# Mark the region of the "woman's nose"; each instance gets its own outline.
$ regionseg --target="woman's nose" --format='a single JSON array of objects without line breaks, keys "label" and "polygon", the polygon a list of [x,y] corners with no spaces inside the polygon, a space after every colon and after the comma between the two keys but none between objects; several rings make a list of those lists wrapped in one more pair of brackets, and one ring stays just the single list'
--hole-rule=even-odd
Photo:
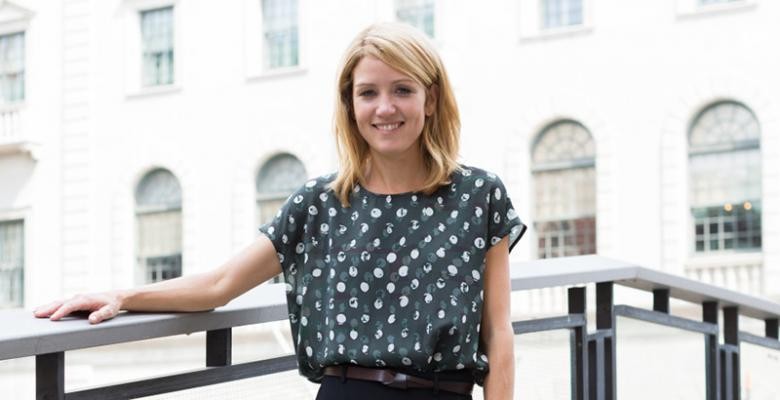
[{"label": "woman's nose", "polygon": [[386,115],[390,115],[395,114],[396,108],[391,99],[387,96],[381,96],[376,110],[376,114],[380,116]]}]

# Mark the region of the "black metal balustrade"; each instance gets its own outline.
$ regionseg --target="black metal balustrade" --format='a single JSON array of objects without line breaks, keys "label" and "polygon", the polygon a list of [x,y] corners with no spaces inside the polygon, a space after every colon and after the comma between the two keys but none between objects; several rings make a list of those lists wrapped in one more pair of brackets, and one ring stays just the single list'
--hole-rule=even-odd
[{"label": "black metal balustrade", "polygon": [[[38,399],[105,399],[136,398],[266,375],[296,369],[295,356],[287,356],[233,365],[231,361],[231,327],[287,319],[283,285],[262,285],[219,309],[202,313],[124,313],[112,320],[91,327],[83,317],[56,323],[33,318],[27,310],[0,311],[0,360],[36,356],[36,390]],[[512,322],[516,335],[561,329],[570,331],[571,395],[572,400],[616,400],[616,316],[624,317],[702,334],[705,340],[702,358],[705,364],[706,400],[735,400],[740,398],[740,343],[748,343],[779,351],[778,330],[780,304],[669,274],[597,256],[585,256],[528,262],[512,265],[512,290],[517,291],[552,287],[573,286],[568,289],[568,315]],[[206,331],[206,368],[198,371],[65,393],[65,351],[202,331]],[[651,292],[653,297],[653,309],[613,304],[615,284]],[[702,322],[669,314],[671,297],[699,305],[702,309]],[[588,332],[587,317],[586,286],[596,284],[595,332]],[[764,320],[765,336],[739,331],[739,315]],[[723,327],[723,344],[718,340]],[[722,309],[723,323],[718,317]]]}]

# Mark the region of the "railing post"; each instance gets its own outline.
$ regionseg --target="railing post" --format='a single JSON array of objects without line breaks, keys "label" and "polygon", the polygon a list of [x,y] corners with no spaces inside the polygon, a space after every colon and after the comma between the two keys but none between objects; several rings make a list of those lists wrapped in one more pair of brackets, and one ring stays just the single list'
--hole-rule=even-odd
[{"label": "railing post", "polygon": [[[720,384],[719,377],[719,353],[718,334],[710,335],[705,335],[705,348],[706,400],[718,400],[720,392],[719,388]],[[719,319],[718,314],[719,310],[717,302],[705,302],[702,304],[703,318],[703,322],[714,324],[719,327]]]},{"label": "railing post", "polygon": [[222,329],[216,330],[206,332],[206,367],[215,367],[231,365],[232,359],[232,335],[231,328],[226,328]]},{"label": "railing post", "polygon": [[64,352],[57,352],[55,353],[42,354],[36,356],[36,399],[41,400],[65,400],[64,373]]},{"label": "railing post", "polygon": [[740,366],[738,308],[733,306],[723,308],[724,326],[724,344],[721,350],[722,371],[721,375],[723,383],[722,386],[722,400],[738,400],[740,397]]},{"label": "railing post", "polygon": [[[604,389],[603,400],[615,400],[616,398],[616,356],[615,352],[616,348],[616,337],[614,315],[614,286],[613,282],[602,282],[596,284],[596,320],[597,330],[602,331],[609,331],[603,337],[603,342],[596,348],[597,358],[601,352],[604,356],[599,360],[603,366],[603,370],[600,376]],[[603,350],[598,348],[603,346]]]},{"label": "railing post", "polygon": [[[593,338],[588,340],[588,347],[587,360],[588,368],[587,373],[588,383],[587,387],[588,391],[588,400],[601,400],[600,397],[603,397],[603,386],[599,380],[597,356],[598,352],[597,347],[603,343],[598,343],[598,339]],[[600,388],[602,393],[598,393]]]},{"label": "railing post", "polygon": [[[572,362],[571,369],[571,398],[574,400],[587,400],[587,384],[588,380],[586,331],[587,325],[571,329],[571,358]],[[568,289],[568,314],[577,314],[586,315],[586,287],[575,287]]]},{"label": "railing post", "polygon": [[653,289],[653,300],[654,298],[653,307],[654,311],[660,312],[668,314],[670,311],[670,289]]},{"label": "railing post", "polygon": [[778,339],[778,319],[776,318],[765,319],[765,336],[768,338]]}]

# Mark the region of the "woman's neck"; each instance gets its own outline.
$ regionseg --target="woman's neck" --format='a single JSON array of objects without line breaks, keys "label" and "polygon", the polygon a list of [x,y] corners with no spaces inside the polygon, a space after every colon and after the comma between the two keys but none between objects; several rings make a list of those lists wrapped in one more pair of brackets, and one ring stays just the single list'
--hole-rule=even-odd
[{"label": "woman's neck", "polygon": [[403,193],[421,190],[427,178],[427,172],[421,155],[415,154],[414,156],[408,157],[391,158],[372,155],[368,161],[365,176],[366,182],[362,183],[366,189],[374,193],[391,194]]}]

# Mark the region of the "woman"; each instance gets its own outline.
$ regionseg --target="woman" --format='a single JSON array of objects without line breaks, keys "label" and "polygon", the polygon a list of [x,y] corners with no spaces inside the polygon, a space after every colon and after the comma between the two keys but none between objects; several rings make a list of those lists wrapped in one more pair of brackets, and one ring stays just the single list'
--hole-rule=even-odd
[{"label": "woman", "polygon": [[495,175],[456,163],[460,125],[456,103],[444,68],[437,53],[422,34],[401,24],[376,24],[361,32],[348,48],[340,71],[334,122],[340,159],[339,173],[311,180],[290,197],[271,223],[260,228],[264,235],[233,259],[212,272],[174,279],[131,290],[81,296],[39,308],[34,315],[56,320],[76,310],[90,310],[91,324],[113,317],[121,310],[166,311],[201,311],[219,306],[283,271],[292,333],[301,375],[321,384],[317,399],[340,399],[372,395],[376,399],[418,398],[469,399],[474,382],[484,386],[485,399],[512,399],[514,371],[513,334],[509,317],[510,294],[508,252],[526,228],[515,214],[501,181]]}]

